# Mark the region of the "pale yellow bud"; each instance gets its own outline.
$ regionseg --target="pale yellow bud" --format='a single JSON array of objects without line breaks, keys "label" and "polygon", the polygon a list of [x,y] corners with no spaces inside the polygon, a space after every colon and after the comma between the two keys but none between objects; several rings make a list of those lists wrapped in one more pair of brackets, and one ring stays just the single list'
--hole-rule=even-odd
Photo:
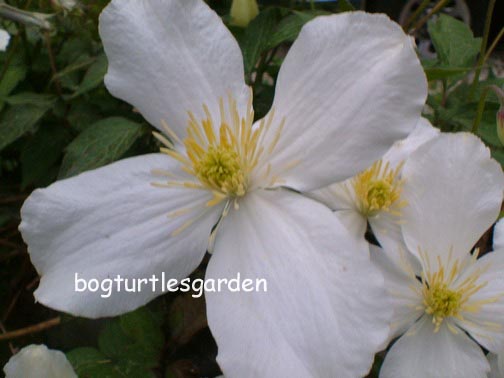
[{"label": "pale yellow bud", "polygon": [[256,0],[233,0],[230,11],[231,19],[232,24],[242,27],[246,27],[259,13],[258,5]]}]

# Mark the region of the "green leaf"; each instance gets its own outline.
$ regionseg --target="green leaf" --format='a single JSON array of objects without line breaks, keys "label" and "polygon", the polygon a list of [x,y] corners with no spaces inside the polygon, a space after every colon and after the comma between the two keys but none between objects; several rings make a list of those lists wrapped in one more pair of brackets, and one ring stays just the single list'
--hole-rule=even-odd
[{"label": "green leaf", "polygon": [[50,125],[43,125],[26,144],[22,150],[20,159],[21,163],[22,177],[21,186],[22,190],[31,184],[40,182],[40,185],[49,184],[54,178],[51,170],[59,160],[62,155],[64,148],[70,140],[70,136],[68,132],[60,126]]},{"label": "green leaf", "polygon": [[248,74],[252,72],[262,53],[269,49],[270,44],[269,40],[275,28],[278,15],[278,9],[274,8],[270,8],[260,13],[249,25],[246,29],[241,42],[242,51],[243,52],[245,72]]},{"label": "green leaf", "polygon": [[86,73],[79,87],[69,98],[70,99],[74,98],[91,90],[97,87],[103,83],[103,80],[108,68],[108,61],[105,54],[101,54],[96,60],[89,68]]},{"label": "green leaf", "polygon": [[269,38],[266,47],[268,49],[275,47],[284,42],[293,42],[297,37],[303,26],[309,21],[319,15],[327,14],[328,13],[318,10],[314,11],[295,11],[291,14],[280,21],[277,26],[274,33]]},{"label": "green leaf", "polygon": [[147,370],[157,366],[163,346],[164,339],[160,323],[151,311],[144,307],[130,313],[124,315],[108,324],[100,335],[98,342],[100,350],[114,361],[122,366],[122,370],[139,369]]},{"label": "green leaf", "polygon": [[110,378],[124,378],[124,375],[113,365],[112,360],[101,352],[93,348],[85,347],[72,350],[66,354],[67,358],[80,378],[93,378],[97,377]]},{"label": "green leaf", "polygon": [[25,78],[27,73],[27,69],[25,65],[21,62],[15,59],[11,64],[10,64],[0,82],[0,112],[3,108],[5,99],[20,82]]},{"label": "green leaf", "polygon": [[479,52],[481,44],[481,38],[474,38],[473,34],[468,25],[461,21],[446,15],[442,14],[434,21],[430,21],[428,25],[428,29],[442,67],[469,67],[473,65],[475,59]]},{"label": "green leaf", "polygon": [[120,323],[122,328],[127,335],[145,346],[154,350],[160,350],[163,346],[163,336],[160,330],[160,323],[153,313],[145,307],[139,309],[121,316]]},{"label": "green leaf", "polygon": [[22,105],[18,106],[14,106],[8,109],[3,115],[0,120],[0,151],[8,145],[13,142],[26,133],[33,130],[38,121],[42,118],[49,108],[48,106],[44,107],[32,105]]},{"label": "green leaf", "polygon": [[10,105],[14,106],[19,105],[35,105],[43,107],[51,107],[57,99],[57,96],[49,94],[42,94],[31,92],[23,92],[7,97],[5,101]]},{"label": "green leaf", "polygon": [[424,68],[428,81],[446,79],[451,77],[465,73],[472,68],[466,67],[467,68],[450,67],[444,67],[439,66],[435,67]]},{"label": "green leaf", "polygon": [[87,170],[94,169],[117,160],[122,157],[133,144],[143,133],[143,129],[141,125],[120,117],[112,117],[100,121],[88,127],[69,144],[60,170],[59,178],[64,178],[72,176]]},{"label": "green leaf", "polygon": [[340,12],[354,11],[355,9],[355,7],[347,0],[338,0],[338,4]]}]

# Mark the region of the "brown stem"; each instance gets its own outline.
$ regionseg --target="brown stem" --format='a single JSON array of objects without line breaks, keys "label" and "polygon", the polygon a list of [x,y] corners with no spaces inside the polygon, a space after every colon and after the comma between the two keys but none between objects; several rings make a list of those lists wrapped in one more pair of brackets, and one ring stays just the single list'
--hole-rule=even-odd
[{"label": "brown stem", "polygon": [[60,324],[61,322],[61,317],[58,317],[27,327],[13,331],[7,332],[0,335],[0,341],[9,340],[20,337],[39,332],[51,328]]}]

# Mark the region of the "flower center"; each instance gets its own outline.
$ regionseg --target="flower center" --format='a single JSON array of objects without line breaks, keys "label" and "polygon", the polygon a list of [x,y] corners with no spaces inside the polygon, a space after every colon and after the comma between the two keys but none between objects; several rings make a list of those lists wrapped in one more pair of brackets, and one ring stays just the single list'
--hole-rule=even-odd
[{"label": "flower center", "polygon": [[237,197],[242,196],[246,193],[247,185],[247,179],[244,167],[242,167],[240,157],[234,149],[226,143],[216,146],[210,146],[208,150],[201,155],[198,160],[195,160],[193,165],[194,171],[201,182],[208,186],[229,196],[233,196]]},{"label": "flower center", "polygon": [[[472,254],[461,260],[453,259],[452,249],[447,256],[447,260],[443,262],[441,258],[437,257],[436,272],[432,274],[432,264],[427,253],[419,249],[419,253],[424,269],[421,275],[422,286],[421,291],[424,312],[432,317],[432,322],[435,326],[434,332],[438,332],[441,325],[447,318],[456,318],[460,326],[471,322],[463,317],[468,314],[480,312],[485,305],[496,302],[502,297],[503,293],[490,297],[477,299],[473,296],[489,283],[481,280],[481,276],[489,267],[488,265],[477,268],[472,267],[476,262],[479,253],[478,249]],[[483,325],[490,329],[501,328],[498,324],[488,322]],[[447,326],[453,333],[457,333],[457,329],[448,321]],[[461,278],[462,272],[472,271]]]},{"label": "flower center", "polygon": [[402,185],[402,181],[398,178],[402,163],[394,171],[389,167],[389,163],[383,164],[382,159],[373,164],[370,168],[361,173],[354,178],[352,182],[357,199],[360,212],[364,215],[369,216],[373,216],[382,211],[391,212],[399,216],[399,209],[406,205],[404,201],[400,201]]},{"label": "flower center", "polygon": [[[159,133],[154,132],[155,137],[167,147],[160,148],[162,152],[178,160],[182,165],[182,170],[192,177],[179,178],[169,172],[163,172],[159,170],[155,172],[173,179],[165,183],[152,183],[160,187],[166,186],[171,187],[175,186],[196,189],[205,189],[212,192],[213,198],[207,202],[207,206],[213,206],[224,200],[234,200],[235,207],[238,207],[238,199],[246,195],[248,191],[258,187],[269,187],[280,181],[280,177],[272,173],[272,167],[263,156],[271,154],[279,140],[285,119],[272,131],[271,127],[275,111],[270,112],[269,116],[254,125],[254,112],[252,106],[252,93],[250,93],[246,114],[240,117],[237,102],[230,96],[227,105],[222,98],[219,102],[220,120],[215,122],[207,106],[203,105],[205,119],[198,120],[191,111],[187,114],[189,119],[186,138],[182,140],[163,122],[163,126],[167,135],[180,146],[185,147],[185,152],[178,151],[172,142]],[[251,174],[256,170],[260,170],[260,174]],[[273,135],[267,135],[271,129]]]},{"label": "flower center", "polygon": [[430,286],[426,285],[424,289],[424,298],[425,312],[433,317],[433,322],[438,330],[444,319],[451,316],[456,317],[460,311],[462,300],[462,293],[451,289],[443,282],[433,282]]}]

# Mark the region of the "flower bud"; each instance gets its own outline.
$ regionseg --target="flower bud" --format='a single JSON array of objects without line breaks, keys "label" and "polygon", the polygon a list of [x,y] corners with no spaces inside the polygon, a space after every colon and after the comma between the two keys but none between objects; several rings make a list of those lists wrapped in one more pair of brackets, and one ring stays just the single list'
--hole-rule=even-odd
[{"label": "flower bud", "polygon": [[10,36],[8,32],[2,29],[0,29],[0,51],[5,51],[7,48],[10,38]]},{"label": "flower bud", "polygon": [[233,0],[230,11],[231,19],[232,24],[242,27],[247,27],[250,22],[257,16],[259,12],[258,6],[256,0]]},{"label": "flower bud", "polygon": [[498,111],[496,116],[497,132],[498,137],[502,145],[504,145],[504,90],[494,85],[490,86],[490,87],[495,93],[499,99],[500,105],[499,111]]}]

